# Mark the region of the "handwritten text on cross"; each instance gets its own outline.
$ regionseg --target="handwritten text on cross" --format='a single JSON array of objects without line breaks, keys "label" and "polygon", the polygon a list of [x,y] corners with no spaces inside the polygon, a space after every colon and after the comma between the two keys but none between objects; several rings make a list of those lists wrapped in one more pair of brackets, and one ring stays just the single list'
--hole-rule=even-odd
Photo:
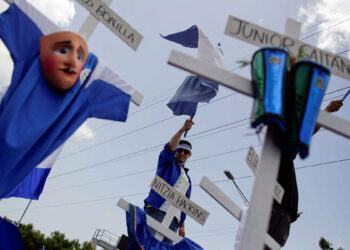
[{"label": "handwritten text on cross", "polygon": [[299,41],[290,37],[264,28],[237,18],[230,16],[226,27],[225,34],[226,34],[244,41],[261,47],[268,46],[281,47],[288,50],[293,55],[297,56],[300,50],[305,53],[306,58],[317,62],[330,68],[333,73],[343,78],[350,79],[350,61],[347,59],[317,48],[305,43]]},{"label": "handwritten text on cross", "polygon": [[112,10],[105,4],[99,0],[77,0],[80,4],[86,8],[93,16],[105,25],[120,38],[129,46],[136,51],[143,38],[144,37],[133,28],[124,20]]},{"label": "handwritten text on cross", "polygon": [[193,202],[176,190],[170,185],[161,178],[156,175],[151,184],[151,188],[174,206],[191,217],[199,223],[203,225],[210,213],[208,212]]}]

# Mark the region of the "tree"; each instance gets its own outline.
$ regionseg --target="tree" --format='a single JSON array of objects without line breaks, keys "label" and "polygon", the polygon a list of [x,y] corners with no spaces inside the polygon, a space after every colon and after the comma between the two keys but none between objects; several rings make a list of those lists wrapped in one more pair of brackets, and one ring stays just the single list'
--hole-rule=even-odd
[{"label": "tree", "polygon": [[322,250],[335,250],[330,246],[333,245],[329,242],[323,237],[321,237],[319,241],[319,245]]},{"label": "tree", "polygon": [[[66,239],[64,234],[57,231],[52,232],[49,237],[45,237],[45,235],[38,230],[34,230],[33,224],[19,224],[19,228],[24,246],[26,250],[35,250],[42,249],[43,247],[47,250],[59,250],[63,249],[76,250],[94,250],[89,242],[85,242],[81,245],[77,239],[71,240]],[[5,219],[13,223],[15,223],[5,217]]]}]

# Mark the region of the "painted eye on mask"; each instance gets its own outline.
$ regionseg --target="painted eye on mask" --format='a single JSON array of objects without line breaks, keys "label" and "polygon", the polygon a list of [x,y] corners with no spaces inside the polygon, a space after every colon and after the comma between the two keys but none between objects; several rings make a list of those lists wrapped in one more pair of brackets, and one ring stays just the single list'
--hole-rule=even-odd
[{"label": "painted eye on mask", "polygon": [[71,49],[67,47],[57,47],[59,48],[55,48],[54,51],[56,53],[62,55],[67,55],[71,53]]},{"label": "painted eye on mask", "polygon": [[78,52],[77,55],[77,60],[83,62],[84,60],[84,53],[82,52]]}]

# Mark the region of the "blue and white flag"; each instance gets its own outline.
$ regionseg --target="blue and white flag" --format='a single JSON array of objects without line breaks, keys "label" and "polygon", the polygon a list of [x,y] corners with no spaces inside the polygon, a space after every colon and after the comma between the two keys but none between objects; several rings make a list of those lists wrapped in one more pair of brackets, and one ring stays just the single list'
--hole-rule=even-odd
[{"label": "blue and white flag", "polygon": [[55,151],[39,164],[23,181],[4,198],[17,197],[35,200],[38,200],[42,192],[47,178],[55,162],[63,147],[63,144]]},{"label": "blue and white flag", "polygon": [[[218,91],[218,84],[196,76],[190,75],[184,81],[167,105],[172,110],[174,115],[185,115],[194,116],[199,102],[208,102],[215,97]],[[206,61],[220,67],[223,67],[223,55],[221,51],[210,42],[206,35],[195,25],[184,31],[168,35],[169,36],[162,36],[163,38],[180,44],[186,47],[194,48],[198,48],[198,53],[197,57],[202,60]]]}]

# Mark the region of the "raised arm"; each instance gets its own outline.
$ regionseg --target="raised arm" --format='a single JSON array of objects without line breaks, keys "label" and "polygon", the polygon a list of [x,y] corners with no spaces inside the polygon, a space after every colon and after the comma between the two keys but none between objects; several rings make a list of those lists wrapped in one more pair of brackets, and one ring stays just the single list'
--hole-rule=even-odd
[{"label": "raised arm", "polygon": [[191,117],[190,119],[187,119],[183,125],[173,136],[170,140],[168,145],[170,150],[173,151],[175,151],[178,145],[181,138],[181,137],[186,130],[190,130],[193,124],[194,124]]}]

